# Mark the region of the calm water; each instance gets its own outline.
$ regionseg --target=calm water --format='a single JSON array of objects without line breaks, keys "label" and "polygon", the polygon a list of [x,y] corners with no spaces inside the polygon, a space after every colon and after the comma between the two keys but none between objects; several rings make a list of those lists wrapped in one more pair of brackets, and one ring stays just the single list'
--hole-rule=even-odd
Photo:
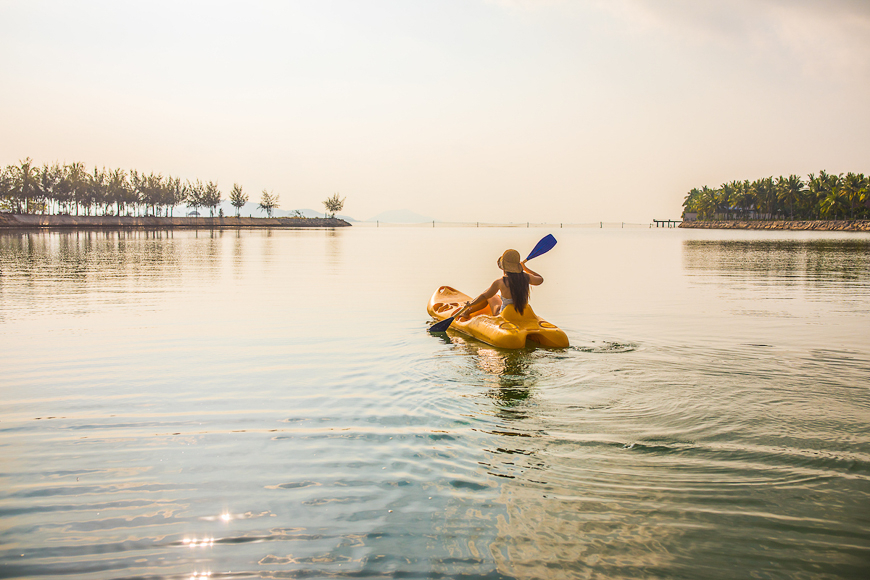
[{"label": "calm water", "polygon": [[[361,577],[452,578],[867,578],[870,567],[870,235],[631,229],[353,228],[335,231],[5,233],[0,243],[0,578],[314,578]],[[496,278],[495,260],[507,246],[526,254],[540,237],[552,231],[560,243],[531,264],[547,279],[531,296],[535,310],[567,331],[573,346],[562,350],[500,351],[457,335],[430,336],[425,304],[438,285],[449,284],[474,295]]]}]

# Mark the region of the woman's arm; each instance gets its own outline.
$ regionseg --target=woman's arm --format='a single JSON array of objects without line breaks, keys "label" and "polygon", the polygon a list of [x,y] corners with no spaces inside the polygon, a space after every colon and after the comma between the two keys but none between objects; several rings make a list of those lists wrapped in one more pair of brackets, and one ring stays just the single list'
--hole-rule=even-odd
[{"label": "woman's arm", "polygon": [[487,303],[487,300],[492,297],[498,292],[500,287],[499,284],[500,280],[495,280],[487,290],[472,301],[467,304],[466,312],[473,312],[482,305]]},{"label": "woman's arm", "polygon": [[542,276],[531,270],[527,266],[524,260],[521,264],[524,270],[528,276],[530,285],[538,285],[542,284],[544,280]]}]

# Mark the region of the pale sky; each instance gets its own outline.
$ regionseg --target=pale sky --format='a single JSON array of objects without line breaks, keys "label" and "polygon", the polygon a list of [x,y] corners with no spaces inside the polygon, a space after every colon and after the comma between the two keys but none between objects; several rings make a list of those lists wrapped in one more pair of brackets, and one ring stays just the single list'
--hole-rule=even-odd
[{"label": "pale sky", "polygon": [[264,187],[280,195],[282,209],[322,209],[322,201],[337,191],[346,201],[343,213],[362,220],[386,210],[406,208],[441,220],[500,222],[638,222],[679,217],[684,194],[692,187],[791,173],[870,171],[870,3],[866,0],[436,0],[342,0],[217,2],[0,0],[0,164],[8,165],[30,156],[36,163],[83,161],[87,167],[126,168],[218,182],[225,195],[238,182],[255,202]]}]

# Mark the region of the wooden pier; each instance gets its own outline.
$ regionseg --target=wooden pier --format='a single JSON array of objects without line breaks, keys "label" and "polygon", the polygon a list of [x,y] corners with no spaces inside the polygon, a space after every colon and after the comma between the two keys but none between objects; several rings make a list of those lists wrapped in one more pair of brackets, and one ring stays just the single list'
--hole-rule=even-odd
[{"label": "wooden pier", "polygon": [[682,220],[660,220],[654,219],[653,221],[656,225],[656,227],[666,227],[670,228],[674,227],[678,227],[679,224],[682,223]]}]

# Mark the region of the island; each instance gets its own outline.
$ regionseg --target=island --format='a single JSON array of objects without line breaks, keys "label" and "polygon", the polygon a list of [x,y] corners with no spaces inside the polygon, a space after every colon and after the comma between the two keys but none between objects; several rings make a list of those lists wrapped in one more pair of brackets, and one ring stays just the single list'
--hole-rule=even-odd
[{"label": "island", "polygon": [[834,174],[821,170],[818,175],[809,174],[806,180],[796,175],[760,178],[753,181],[739,180],[724,183],[717,188],[704,187],[690,189],[683,203],[683,221],[679,227],[685,228],[790,230],[870,231],[870,178],[861,173]]},{"label": "island", "polygon": [[[265,218],[241,217],[240,210],[248,202],[248,196],[239,184],[235,183],[228,197],[235,210],[236,217],[226,216],[217,208],[224,198],[215,181],[190,180],[133,170],[96,168],[90,173],[81,162],[62,164],[57,162],[39,167],[28,157],[19,163],[0,169],[0,229],[60,228],[76,229],[161,228],[211,229],[230,228],[324,228],[347,227],[352,225],[334,214],[342,209],[344,201],[337,193],[323,202],[329,213],[323,218],[307,218],[298,209],[292,216],[272,217],[280,197],[267,189],[263,190],[258,208],[268,214]],[[192,210],[187,216],[175,217],[172,213],[183,204]],[[199,216],[199,208],[209,208],[210,217]]]},{"label": "island", "polygon": [[285,217],[263,218],[226,216],[222,217],[214,217],[100,216],[53,215],[0,213],[0,229],[23,229],[46,228],[75,229],[207,229],[258,228],[325,228],[350,227],[350,223],[340,218],[315,218]]}]

